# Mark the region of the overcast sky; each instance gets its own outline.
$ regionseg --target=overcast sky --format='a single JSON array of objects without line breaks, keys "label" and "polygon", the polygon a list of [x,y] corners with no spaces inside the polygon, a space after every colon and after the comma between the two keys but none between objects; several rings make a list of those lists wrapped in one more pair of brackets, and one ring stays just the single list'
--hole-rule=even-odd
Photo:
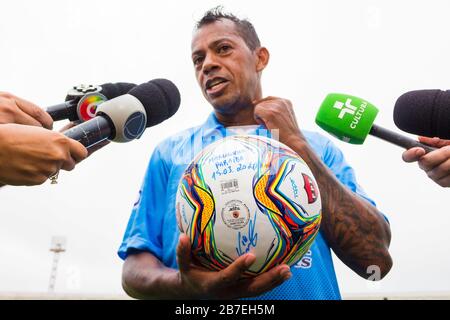
[{"label": "overcast sky", "polygon": [[[61,172],[58,185],[45,184],[37,187],[9,187],[0,189],[0,292],[46,292],[53,258],[49,249],[52,235],[67,236],[67,251],[61,255],[56,292],[77,294],[123,294],[120,282],[122,262],[116,254],[151,153],[157,143],[169,135],[203,122],[211,111],[196,83],[190,55],[190,43],[194,22],[208,9],[218,4],[253,21],[262,42],[271,52],[271,60],[263,76],[263,94],[290,99],[293,103],[300,127],[328,135],[314,124],[315,113],[328,92],[341,92],[363,97],[381,109],[375,123],[394,130],[392,111],[396,100],[401,94],[410,90],[429,88],[449,89],[450,81],[449,1],[322,1],[141,1],[135,0],[31,1],[2,1],[0,25],[0,91],[8,91],[32,101],[43,107],[62,102],[68,89],[79,83],[131,82],[140,83],[160,77],[172,80],[180,89],[182,100],[178,113],[161,125],[148,129],[140,140],[125,144],[111,144],[82,163],[72,173]],[[370,136],[362,146],[352,146],[331,138],[344,152],[349,163],[355,168],[359,182],[389,218],[392,230],[391,254],[394,261],[393,269],[383,281],[374,285],[361,279],[336,258],[335,263],[343,295],[422,294],[450,291],[450,191],[437,186],[414,164],[404,164],[401,159],[401,149]]]}]

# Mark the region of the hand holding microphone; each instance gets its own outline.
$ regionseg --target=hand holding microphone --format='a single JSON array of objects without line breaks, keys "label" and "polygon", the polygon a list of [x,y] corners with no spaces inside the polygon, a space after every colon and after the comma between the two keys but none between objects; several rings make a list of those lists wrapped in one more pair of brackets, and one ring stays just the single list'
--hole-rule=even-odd
[{"label": "hand holding microphone", "polygon": [[[450,91],[432,90],[417,90],[408,92],[399,97],[394,108],[394,122],[401,130],[420,135],[419,141],[426,144],[438,148],[434,151],[426,154],[422,148],[418,147],[412,148],[404,152],[402,157],[405,162],[418,162],[419,167],[435,182],[442,187],[450,187],[450,140],[445,140],[450,138]],[[424,137],[429,136],[434,138]]]},{"label": "hand holding microphone", "polygon": [[[343,94],[329,94],[322,104],[316,117],[316,123],[331,134],[341,140],[355,144],[363,144],[368,134],[372,135],[407,149],[403,154],[404,161],[409,162],[418,161],[420,166],[432,180],[444,187],[450,187],[450,141],[436,138],[419,137],[419,142],[374,124],[378,109],[368,102],[360,98]],[[450,92],[443,93],[438,90],[422,90],[411,92],[400,97],[396,104],[394,112],[394,121],[400,129],[417,134],[426,134],[446,138],[450,138]]]},{"label": "hand holding microphone", "polygon": [[438,148],[434,151],[427,154],[421,147],[415,147],[405,151],[402,155],[403,160],[406,162],[418,162],[419,167],[427,174],[427,176],[439,185],[443,187],[450,187],[450,140],[444,140],[436,137],[432,138],[419,136],[419,141]]},{"label": "hand holding microphone", "polygon": [[[32,185],[41,184],[61,169],[66,170],[72,170],[77,163],[87,157],[88,151],[84,146],[88,147],[91,152],[104,144],[108,139],[118,142],[125,142],[130,141],[141,136],[145,128],[158,124],[173,115],[178,109],[180,102],[180,93],[174,84],[168,80],[162,79],[156,79],[139,86],[121,83],[103,85],[102,91],[109,100],[105,102],[92,101],[90,112],[96,112],[94,118],[70,129],[63,134],[49,130],[53,124],[53,119],[48,113],[31,103],[7,93],[0,93],[0,184],[19,185]],[[86,93],[79,98],[69,99],[69,104],[63,104],[58,107],[47,109],[55,120],[66,119],[79,121],[74,116],[79,116],[80,104]]]},{"label": "hand holding microphone", "polygon": [[0,183],[10,185],[36,185],[44,183],[49,177],[53,175],[61,169],[71,171],[77,163],[86,158],[87,154],[86,148],[78,142],[68,138],[60,133],[36,126],[13,124],[2,124],[0,127]]},{"label": "hand holding microphone", "polygon": [[0,186],[5,184],[12,185],[35,185],[43,183],[53,174],[61,169],[72,170],[77,163],[86,157],[87,151],[81,144],[66,137],[60,133],[52,132],[53,119],[42,109],[30,102],[8,93],[0,93]]}]

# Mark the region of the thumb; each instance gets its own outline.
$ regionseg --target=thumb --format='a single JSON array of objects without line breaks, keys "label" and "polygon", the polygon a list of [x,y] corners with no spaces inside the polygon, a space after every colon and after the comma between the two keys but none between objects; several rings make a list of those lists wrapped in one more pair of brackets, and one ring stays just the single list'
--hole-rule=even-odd
[{"label": "thumb", "polygon": [[254,118],[257,124],[260,125],[266,126],[264,120],[256,114],[254,114]]},{"label": "thumb", "polygon": [[413,162],[417,161],[425,154],[425,150],[422,148],[418,147],[414,147],[403,152],[402,157],[403,161],[408,162]]},{"label": "thumb", "polygon": [[189,270],[192,260],[191,258],[190,241],[189,237],[185,234],[181,232],[179,239],[179,241],[176,252],[178,265],[180,272],[185,272]]},{"label": "thumb", "polygon": [[267,129],[267,126],[264,120],[263,109],[260,105],[259,107],[258,104],[262,101],[260,100],[255,100],[251,103],[253,103],[254,107],[253,115],[254,119],[258,125],[262,125],[266,127]]}]

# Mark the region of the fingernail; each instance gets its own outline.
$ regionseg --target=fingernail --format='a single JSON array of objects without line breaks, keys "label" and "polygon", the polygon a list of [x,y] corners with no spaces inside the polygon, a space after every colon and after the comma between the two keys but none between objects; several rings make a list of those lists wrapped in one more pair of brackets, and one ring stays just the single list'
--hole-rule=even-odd
[{"label": "fingernail", "polygon": [[248,254],[246,258],[245,259],[245,263],[246,267],[250,267],[254,262],[256,257],[252,254]]},{"label": "fingernail", "polygon": [[292,274],[289,267],[288,266],[284,266],[280,272],[280,276],[285,280],[289,279],[292,275]]},{"label": "fingernail", "polygon": [[282,270],[280,274],[281,274],[282,278],[285,280],[287,280],[291,278],[292,274],[290,271],[291,270]]}]

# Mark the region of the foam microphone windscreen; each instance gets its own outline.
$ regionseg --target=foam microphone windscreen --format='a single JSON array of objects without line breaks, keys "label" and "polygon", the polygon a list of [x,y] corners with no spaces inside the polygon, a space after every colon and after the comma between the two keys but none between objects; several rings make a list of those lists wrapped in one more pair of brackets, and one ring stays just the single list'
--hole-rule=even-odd
[{"label": "foam microphone windscreen", "polygon": [[394,121],[397,127],[402,130],[413,134],[430,137],[438,137],[444,139],[450,139],[450,90],[445,91],[439,90],[418,90],[405,93],[397,99],[394,109]]},{"label": "foam microphone windscreen", "polygon": [[167,119],[177,112],[180,104],[180,93],[176,86],[170,81],[166,79],[155,79],[138,86],[129,91],[128,93],[136,97],[143,105],[147,114],[147,122],[146,127],[151,127]]},{"label": "foam microphone windscreen", "polygon": [[127,93],[132,89],[138,85],[131,83],[119,82],[117,83],[106,83],[101,85],[101,91],[99,91],[109,99],[111,99]]}]

